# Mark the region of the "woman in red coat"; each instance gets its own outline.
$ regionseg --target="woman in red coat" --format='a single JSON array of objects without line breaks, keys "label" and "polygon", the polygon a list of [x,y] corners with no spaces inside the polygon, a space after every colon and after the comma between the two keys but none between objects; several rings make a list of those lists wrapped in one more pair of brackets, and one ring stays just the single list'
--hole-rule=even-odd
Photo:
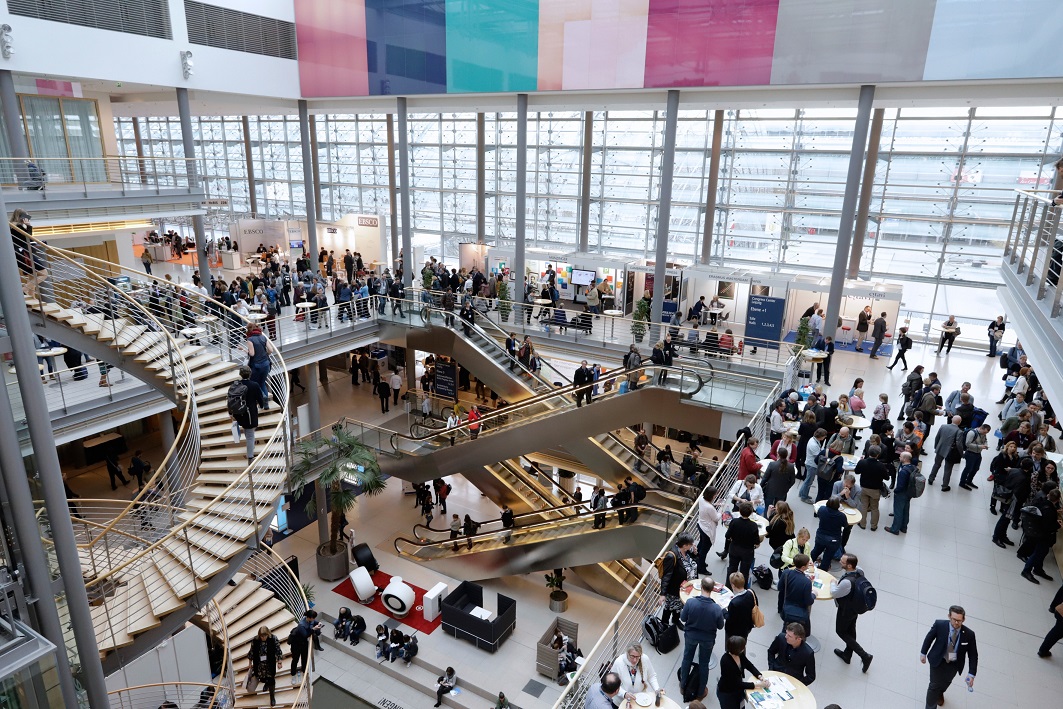
[{"label": "woman in red coat", "polygon": [[759,460],[755,452],[759,444],[759,439],[753,437],[749,437],[746,443],[746,447],[741,451],[738,475],[738,479],[743,480],[748,474],[760,474]]}]

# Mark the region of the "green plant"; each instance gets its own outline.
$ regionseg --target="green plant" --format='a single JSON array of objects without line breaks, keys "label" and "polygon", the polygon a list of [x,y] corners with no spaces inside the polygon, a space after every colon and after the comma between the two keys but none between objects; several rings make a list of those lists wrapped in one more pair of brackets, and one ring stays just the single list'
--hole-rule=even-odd
[{"label": "green plant", "polygon": [[792,348],[792,354],[799,354],[804,349],[808,349],[811,345],[811,329],[809,323],[810,317],[804,317],[800,319],[796,332],[795,341],[795,347]]},{"label": "green plant", "polygon": [[[292,489],[300,489],[308,483],[313,472],[320,469],[317,480],[326,491],[331,512],[329,546],[329,554],[335,554],[339,552],[345,514],[357,504],[357,492],[342,485],[345,481],[358,486],[366,496],[375,496],[386,488],[386,480],[382,475],[376,455],[354,435],[341,426],[333,426],[333,436],[302,441],[296,447],[296,462],[292,469]],[[312,497],[306,507],[306,515],[311,518],[316,518],[316,502]]]},{"label": "green plant", "polygon": [[504,321],[508,321],[512,308],[512,304],[510,298],[510,288],[507,281],[503,280],[498,285],[498,289],[497,293],[499,302],[498,304],[499,314]]},{"label": "green plant", "polygon": [[301,583],[303,593],[306,598],[309,605],[313,605],[315,601],[316,593],[315,588],[313,585],[306,583]]},{"label": "green plant", "polygon": [[637,302],[633,315],[633,321],[631,327],[631,331],[635,338],[640,341],[645,337],[647,330],[647,324],[650,319],[650,304],[644,297]]},{"label": "green plant", "polygon": [[561,573],[557,574],[549,573],[545,575],[547,587],[551,589],[551,598],[555,600],[562,600],[567,598],[567,593],[562,590],[563,583],[566,577]]},{"label": "green plant", "polygon": [[431,270],[426,268],[422,273],[422,286],[424,290],[431,290],[434,280],[435,276]]}]

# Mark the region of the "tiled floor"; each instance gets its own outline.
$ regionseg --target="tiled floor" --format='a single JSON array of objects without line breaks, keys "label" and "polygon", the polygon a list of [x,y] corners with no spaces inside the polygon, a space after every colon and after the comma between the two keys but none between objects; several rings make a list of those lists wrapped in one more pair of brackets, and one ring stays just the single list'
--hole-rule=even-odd
[{"label": "tiled floor", "polygon": [[[813,629],[824,645],[817,657],[819,676],[812,688],[821,706],[834,701],[845,707],[920,706],[929,675],[918,659],[920,644],[932,620],[945,617],[948,605],[958,602],[968,610],[968,624],[977,634],[981,653],[979,674],[972,694],[957,682],[947,695],[947,706],[982,707],[1036,705],[1063,691],[1059,660],[1041,660],[1033,653],[1052,622],[1046,608],[1059,582],[1034,586],[1019,576],[1021,565],[1012,552],[998,549],[990,543],[989,485],[975,491],[931,489],[913,504],[911,532],[899,538],[880,531],[855,530],[849,545],[881,595],[877,609],[859,619],[859,640],[876,657],[868,674],[862,676],[857,665],[844,666],[830,651],[839,645],[833,632],[834,604],[817,602],[812,615]],[[437,632],[422,644],[422,654],[436,663],[450,662],[469,678],[494,692],[496,685],[523,706],[548,706],[558,698],[560,688],[549,683],[539,700],[522,691],[529,680],[544,681],[534,673],[534,642],[550,618],[541,581],[534,575],[498,579],[485,585],[491,590],[505,590],[519,601],[517,634],[494,656]],[[419,586],[430,586],[438,574],[393,555],[391,538],[407,531],[416,519],[411,500],[400,500],[397,485],[380,499],[361,503],[354,516],[360,539],[369,542],[386,571],[403,574]],[[972,381],[976,404],[991,411],[991,424],[999,407],[993,404],[1003,390],[996,361],[979,352],[955,350],[950,356],[935,357],[933,349],[919,346],[908,355],[913,366],[920,362],[939,373],[947,393],[964,381]],[[885,370],[886,360],[872,361],[851,352],[836,354],[831,394],[846,393],[857,375],[864,378],[869,401],[886,391],[895,405],[905,372]],[[369,393],[351,392],[349,380],[336,380],[322,394],[322,421],[341,414],[377,421],[382,419]],[[581,623],[580,644],[586,651],[616,608],[616,604],[573,586],[573,603],[566,616]],[[766,669],[766,648],[781,625],[775,613],[775,591],[759,592],[768,614],[769,625],[752,633],[750,658]],[[453,510],[486,516],[495,508],[473,488],[456,480]],[[313,570],[313,529],[278,544],[278,551],[299,555],[302,569]],[[677,669],[681,651],[662,656],[648,652],[670,696],[678,696]],[[322,668],[326,675],[362,669],[332,655]],[[318,586],[319,605],[330,612],[347,601]],[[797,502],[798,524],[816,529],[810,507]],[[1059,573],[1051,556],[1046,567],[1053,576]],[[767,563],[768,549],[758,551],[758,563]],[[380,690],[386,693],[389,680],[382,680]],[[722,574],[722,561],[710,566]],[[719,676],[712,672],[710,686]]]}]

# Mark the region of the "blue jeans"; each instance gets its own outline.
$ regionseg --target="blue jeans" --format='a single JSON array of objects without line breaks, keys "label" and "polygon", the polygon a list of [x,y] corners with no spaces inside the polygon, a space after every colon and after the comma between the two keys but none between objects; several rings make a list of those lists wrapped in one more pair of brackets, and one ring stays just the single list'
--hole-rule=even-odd
[{"label": "blue jeans", "polygon": [[965,466],[961,474],[960,481],[960,485],[969,485],[973,482],[974,478],[978,471],[981,463],[981,454],[969,451],[965,451],[964,455],[965,461]]},{"label": "blue jeans", "polygon": [[998,356],[997,349],[997,340],[991,333],[988,338],[989,340],[989,356]]},{"label": "blue jeans", "polygon": [[265,399],[268,403],[268,394],[266,385],[266,381],[270,371],[270,364],[268,361],[263,364],[250,364],[251,372],[250,381],[254,382],[260,387],[264,401]]},{"label": "blue jeans", "polygon": [[698,658],[699,682],[698,687],[703,690],[706,686],[709,674],[709,659],[716,638],[692,638],[688,633],[685,637],[684,655],[680,669],[680,687],[686,686],[690,666],[693,661],[695,650],[697,650]]},{"label": "blue jeans", "polygon": [[907,528],[910,517],[910,507],[911,499],[906,492],[894,490],[893,513],[894,517],[890,529],[897,532],[907,532]]},{"label": "blue jeans", "polygon": [[814,560],[822,554],[822,560],[819,565],[822,570],[829,570],[835,556],[841,545],[841,539],[821,534],[818,531],[815,538],[815,543],[810,557]]},{"label": "blue jeans", "polygon": [[805,465],[805,476],[806,476],[799,489],[799,499],[809,499],[810,495],[811,487],[816,478],[816,467],[813,465]]}]

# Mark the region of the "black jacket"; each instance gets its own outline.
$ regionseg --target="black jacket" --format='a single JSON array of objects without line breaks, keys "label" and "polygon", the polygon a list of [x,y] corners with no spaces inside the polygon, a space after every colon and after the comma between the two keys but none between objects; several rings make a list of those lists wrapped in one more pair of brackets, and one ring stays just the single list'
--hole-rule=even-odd
[{"label": "black jacket", "polygon": [[725,636],[738,635],[742,637],[747,637],[753,628],[752,609],[757,603],[755,592],[750,588],[744,593],[735,596],[728,606],[725,627]]},{"label": "black jacket", "polygon": [[815,655],[806,642],[795,648],[786,643],[786,636],[785,631],[775,637],[768,650],[768,664],[770,670],[781,672],[797,679],[806,685],[812,684],[816,680]]},{"label": "black jacket", "polygon": [[[922,643],[921,654],[925,655],[931,667],[938,667],[946,658],[948,640],[951,627],[949,620],[936,620]],[[965,625],[960,628],[960,637],[956,648],[958,672],[962,672],[964,664],[969,656],[970,662],[968,673],[975,676],[977,672],[978,656],[975,633]]]}]

